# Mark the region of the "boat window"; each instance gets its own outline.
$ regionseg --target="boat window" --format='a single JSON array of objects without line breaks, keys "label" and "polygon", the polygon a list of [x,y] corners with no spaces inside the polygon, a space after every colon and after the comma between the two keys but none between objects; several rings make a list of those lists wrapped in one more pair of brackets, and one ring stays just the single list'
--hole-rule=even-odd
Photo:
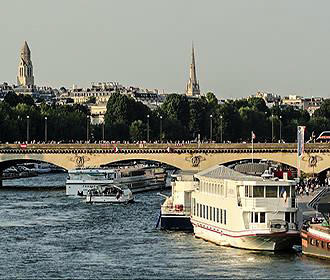
[{"label": "boat window", "polygon": [[253,216],[254,218],[254,213],[252,212],[250,212],[250,218],[251,218],[250,222],[253,223],[254,221]]},{"label": "boat window", "polygon": [[202,207],[202,204],[200,204],[200,217],[202,217],[202,212],[203,214],[202,209],[203,211]]},{"label": "boat window", "polygon": [[226,224],[226,210],[222,210],[224,211],[224,224]]},{"label": "boat window", "polygon": [[205,220],[205,205],[203,205],[203,217]]},{"label": "boat window", "polygon": [[216,215],[215,217],[216,213],[216,209],[214,206],[213,211],[213,220],[215,223],[216,219]]},{"label": "boat window", "polygon": [[278,187],[276,186],[266,186],[266,198],[275,198],[279,197],[277,196],[278,192]]},{"label": "boat window", "polygon": [[196,213],[196,201],[194,197],[193,199],[193,215],[197,214]]},{"label": "boat window", "polygon": [[315,240],[312,238],[310,238],[310,244],[313,246],[315,246]]},{"label": "boat window", "polygon": [[325,246],[324,241],[321,241],[321,246],[324,250]]},{"label": "boat window", "polygon": [[317,239],[316,238],[315,243],[316,247],[319,247],[319,240]]},{"label": "boat window", "polygon": [[258,223],[258,212],[255,212],[254,215],[254,223]]},{"label": "boat window", "polygon": [[217,208],[217,223],[219,223],[219,208]]},{"label": "boat window", "polygon": [[210,207],[206,206],[206,219],[209,219],[209,208]]},{"label": "boat window", "polygon": [[210,208],[210,220],[212,220],[212,214],[213,210],[211,206]]},{"label": "boat window", "polygon": [[295,214],[293,211],[291,214],[291,223],[294,223],[295,221]]},{"label": "boat window", "polygon": [[264,197],[264,188],[265,190],[264,186],[253,186],[253,197],[256,198]]},{"label": "boat window", "polygon": [[[279,197],[283,197],[283,190],[282,190],[283,188],[286,193],[286,197],[290,197],[290,186],[279,186]],[[282,192],[282,196],[281,194]]]},{"label": "boat window", "polygon": [[199,216],[199,203],[197,203],[197,215],[195,216]]},{"label": "boat window", "polygon": [[248,197],[249,193],[248,188],[248,186],[245,186],[245,197]]},{"label": "boat window", "polygon": [[291,186],[291,197],[294,198],[295,198],[295,186]]},{"label": "boat window", "polygon": [[328,242],[327,245],[327,249],[330,250],[330,242]]},{"label": "boat window", "polygon": [[265,223],[265,222],[266,218],[265,220],[266,214],[265,212],[260,212],[260,223]]},{"label": "boat window", "polygon": [[285,221],[289,223],[290,223],[290,212],[285,212]]},{"label": "boat window", "polygon": [[220,209],[220,222],[222,225],[223,221],[223,211],[224,210]]}]

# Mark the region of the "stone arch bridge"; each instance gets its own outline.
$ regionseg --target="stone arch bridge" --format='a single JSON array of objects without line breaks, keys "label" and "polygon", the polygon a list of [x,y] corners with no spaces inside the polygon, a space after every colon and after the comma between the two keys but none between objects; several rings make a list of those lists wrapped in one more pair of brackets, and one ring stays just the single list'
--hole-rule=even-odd
[{"label": "stone arch bridge", "polygon": [[[87,167],[98,166],[125,160],[151,160],[169,164],[182,170],[199,171],[210,167],[214,165],[252,158],[252,147],[250,143],[247,144],[188,144],[184,145],[166,144],[29,144],[25,145],[15,144],[0,144],[0,171],[16,163],[29,160],[41,161],[51,163],[66,169],[70,169],[78,167]],[[286,164],[296,168],[298,167],[297,149],[297,144],[267,143],[259,143],[254,144],[253,155],[253,159],[266,159]],[[305,144],[305,152],[300,161],[300,169],[306,173],[319,173],[330,168],[330,143],[318,143],[316,144]]]}]

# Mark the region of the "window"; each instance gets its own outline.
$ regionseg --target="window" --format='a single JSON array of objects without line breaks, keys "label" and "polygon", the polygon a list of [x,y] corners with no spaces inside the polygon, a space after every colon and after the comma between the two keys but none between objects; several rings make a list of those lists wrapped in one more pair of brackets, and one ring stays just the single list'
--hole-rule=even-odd
[{"label": "window", "polygon": [[265,223],[266,218],[264,217],[266,217],[265,212],[260,212],[260,223]]},{"label": "window", "polygon": [[215,223],[216,219],[216,210],[214,206],[213,211],[213,220]]},{"label": "window", "polygon": [[250,222],[253,223],[254,223],[254,213],[252,212],[250,212],[250,219],[251,217]]},{"label": "window", "polygon": [[193,215],[197,214],[196,213],[196,202],[194,197],[193,199]]},{"label": "window", "polygon": [[245,197],[249,197],[249,191],[248,186],[245,186]]},{"label": "window", "polygon": [[258,212],[255,212],[254,215],[254,222],[257,223],[258,223]]},{"label": "window", "polygon": [[[285,192],[286,190],[286,197],[290,197],[290,186],[279,186],[279,197],[283,197],[282,188]],[[282,192],[282,196],[281,194]]]},{"label": "window", "polygon": [[290,223],[290,212],[285,212],[285,221],[289,223]]},{"label": "window", "polygon": [[224,210],[224,224],[226,224],[226,210]]},{"label": "window", "polygon": [[276,186],[266,186],[266,198],[277,198],[278,196],[278,187]]},{"label": "window", "polygon": [[219,208],[217,208],[217,223],[219,223]]},{"label": "window", "polygon": [[202,209],[202,204],[200,204],[200,217],[202,217],[202,212],[203,214]]},{"label": "window", "polygon": [[199,218],[199,204],[197,202],[197,215]]},{"label": "window", "polygon": [[291,223],[294,223],[295,221],[295,214],[293,211],[291,214]]},{"label": "window", "polygon": [[210,207],[210,219],[212,222],[213,218],[212,214],[213,212],[213,207]]},{"label": "window", "polygon": [[206,206],[206,219],[209,219],[209,208],[210,207]]},{"label": "window", "polygon": [[255,198],[264,197],[264,186],[253,186],[253,197]]},{"label": "window", "polygon": [[220,209],[220,222],[222,225],[223,221],[223,211],[224,210]]},{"label": "window", "polygon": [[203,205],[203,217],[205,220],[205,205]]}]

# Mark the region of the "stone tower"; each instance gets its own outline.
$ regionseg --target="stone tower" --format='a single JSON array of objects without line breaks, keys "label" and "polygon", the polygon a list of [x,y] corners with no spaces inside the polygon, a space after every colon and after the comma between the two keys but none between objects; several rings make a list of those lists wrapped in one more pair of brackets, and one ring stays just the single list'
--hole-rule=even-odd
[{"label": "stone tower", "polygon": [[195,96],[200,95],[200,91],[199,84],[196,77],[196,72],[195,59],[194,52],[194,48],[192,45],[192,62],[190,66],[190,75],[189,80],[186,87],[186,95],[191,96]]},{"label": "stone tower", "polygon": [[31,52],[26,41],[25,41],[20,53],[20,60],[18,68],[17,84],[20,86],[33,86],[34,84],[33,67],[31,59]]}]

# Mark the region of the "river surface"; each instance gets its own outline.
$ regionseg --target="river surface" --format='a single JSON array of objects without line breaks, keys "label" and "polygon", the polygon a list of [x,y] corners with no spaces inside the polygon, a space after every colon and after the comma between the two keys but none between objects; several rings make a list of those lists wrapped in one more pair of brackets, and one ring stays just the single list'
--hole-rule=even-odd
[{"label": "river surface", "polygon": [[328,278],[330,274],[330,262],[306,257],[297,252],[284,253],[258,252],[222,247],[196,238],[190,233],[162,231],[155,228],[158,218],[160,206],[163,199],[154,192],[135,194],[136,203],[126,205],[88,205],[79,198],[65,197],[65,191],[48,188],[44,190],[14,190],[14,186],[60,186],[65,184],[66,174],[54,174],[31,178],[4,181],[5,186],[12,185],[13,189],[1,190],[0,217],[0,278],[99,278],[206,278]]}]

